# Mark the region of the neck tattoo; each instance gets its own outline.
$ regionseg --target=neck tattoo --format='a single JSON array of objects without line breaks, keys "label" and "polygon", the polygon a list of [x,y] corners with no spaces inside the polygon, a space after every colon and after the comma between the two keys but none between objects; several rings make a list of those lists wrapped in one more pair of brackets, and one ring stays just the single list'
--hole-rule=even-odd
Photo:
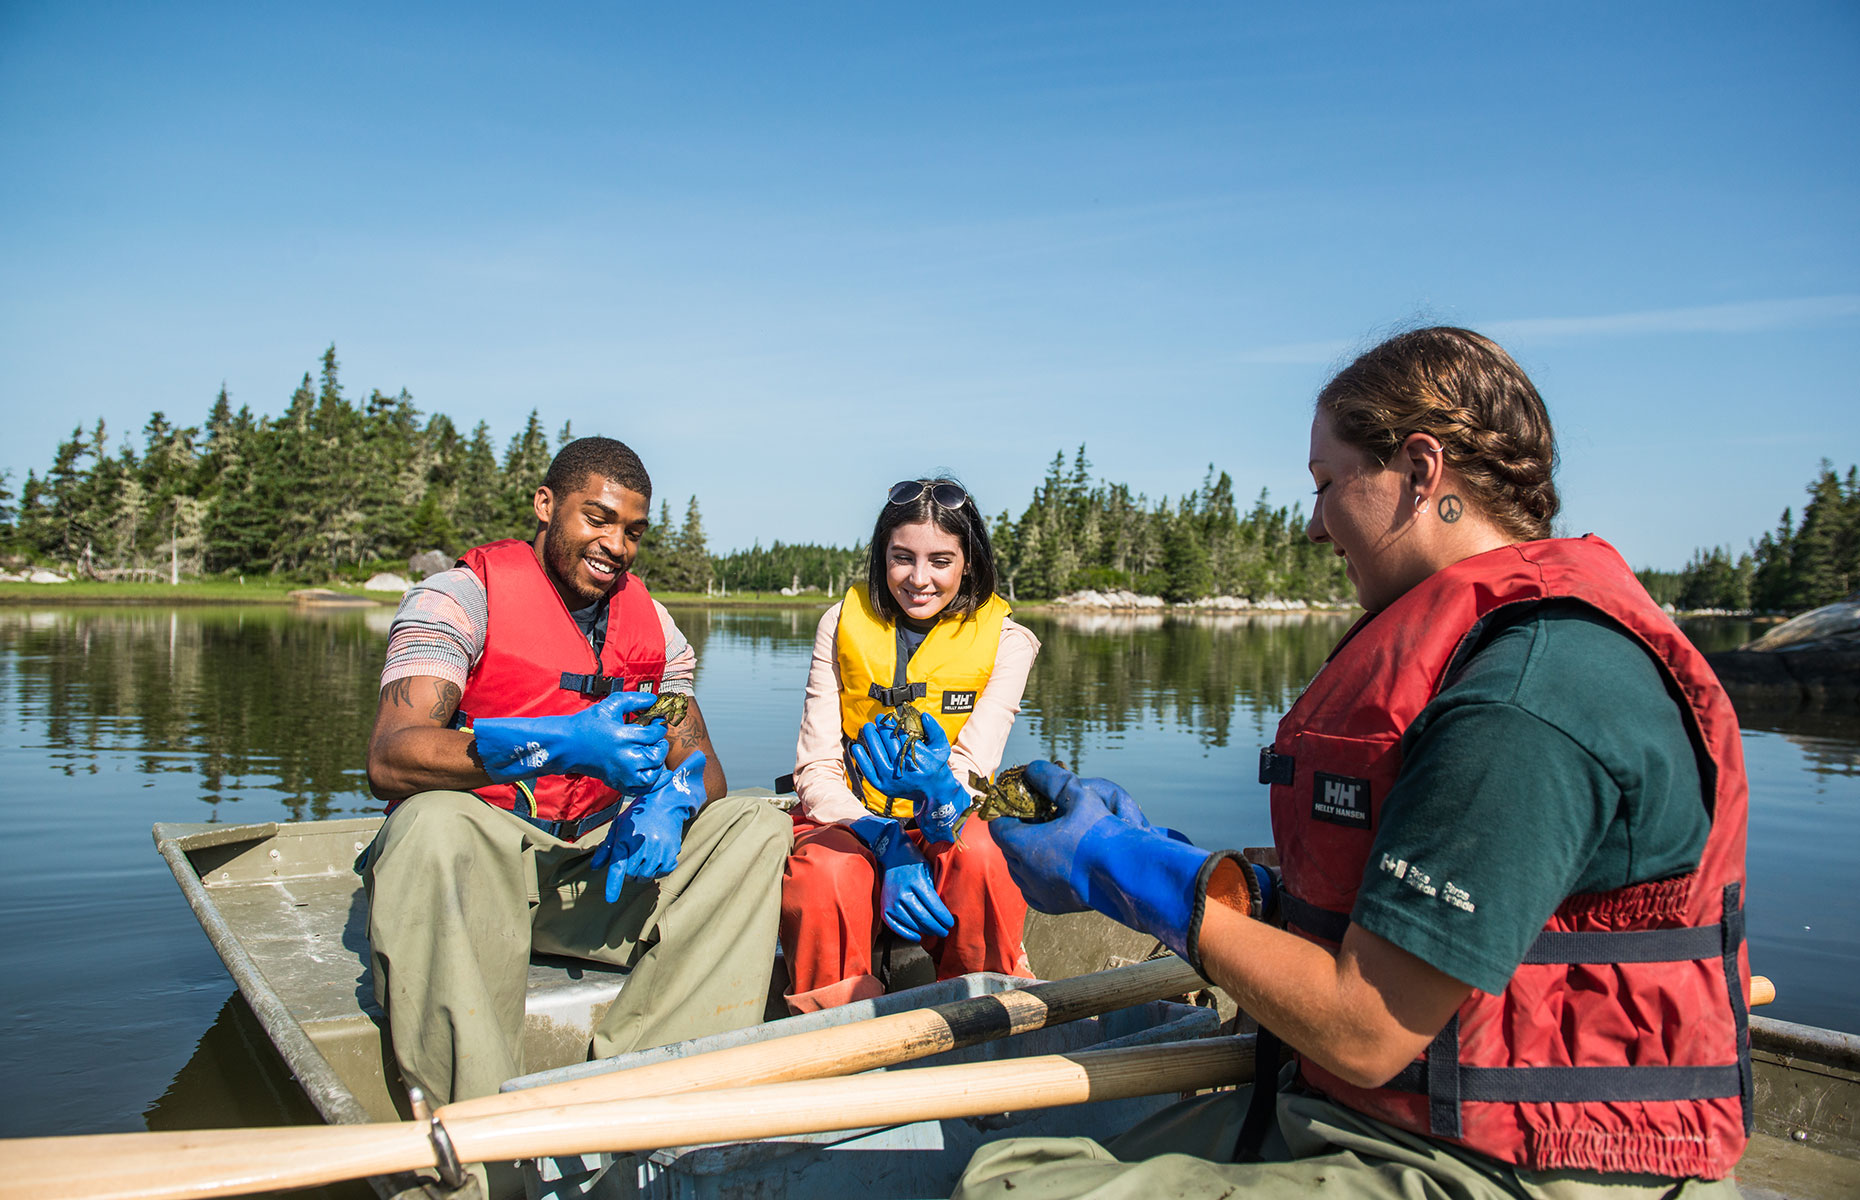
[{"label": "neck tattoo", "polygon": [[1437,510],[1441,520],[1446,523],[1451,524],[1457,522],[1463,514],[1463,505],[1461,499],[1455,494],[1449,494],[1440,498]]}]

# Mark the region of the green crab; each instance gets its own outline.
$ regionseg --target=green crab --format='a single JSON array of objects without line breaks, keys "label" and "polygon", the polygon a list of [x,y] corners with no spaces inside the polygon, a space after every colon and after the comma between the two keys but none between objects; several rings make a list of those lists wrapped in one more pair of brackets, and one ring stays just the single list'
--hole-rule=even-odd
[{"label": "green crab", "polygon": [[668,693],[660,695],[650,707],[637,714],[637,723],[642,725],[658,720],[662,721],[669,727],[683,723],[690,703],[690,696],[684,693]]},{"label": "green crab", "polygon": [[908,766],[915,766],[915,748],[925,741],[924,733],[923,714],[907,701],[898,705],[892,712],[881,719],[903,737],[899,752],[899,761]]},{"label": "green crab", "polygon": [[971,815],[985,821],[1000,816],[1008,816],[1032,823],[1049,821],[1058,814],[1051,802],[1027,786],[1023,778],[1026,769],[1024,765],[1003,769],[992,781],[972,771],[969,777],[970,786],[981,793],[958,819],[954,831],[959,841],[960,831]]},{"label": "green crab", "polygon": [[1036,823],[1052,819],[1058,813],[1051,802],[1027,786],[1024,780],[1025,766],[1015,766],[1000,771],[992,782],[976,773],[970,772],[970,786],[983,793],[972,802],[968,812],[985,821],[1001,815]]}]

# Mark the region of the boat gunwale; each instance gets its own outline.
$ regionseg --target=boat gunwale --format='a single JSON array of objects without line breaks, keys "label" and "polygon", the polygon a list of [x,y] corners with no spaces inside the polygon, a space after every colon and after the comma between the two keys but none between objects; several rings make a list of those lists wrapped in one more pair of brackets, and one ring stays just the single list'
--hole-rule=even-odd
[{"label": "boat gunwale", "polygon": [[[274,821],[239,825],[200,825],[195,823],[157,822],[151,831],[157,849],[169,866],[200,926],[288,1069],[326,1122],[333,1125],[370,1124],[370,1116],[272,986],[220,910],[188,855],[190,851],[243,843],[259,843],[283,835],[289,826],[307,823]],[[382,1200],[428,1200],[434,1193],[412,1173],[369,1177],[367,1182]],[[379,826],[380,818],[352,818],[312,822],[325,827],[341,822],[372,829]]]}]

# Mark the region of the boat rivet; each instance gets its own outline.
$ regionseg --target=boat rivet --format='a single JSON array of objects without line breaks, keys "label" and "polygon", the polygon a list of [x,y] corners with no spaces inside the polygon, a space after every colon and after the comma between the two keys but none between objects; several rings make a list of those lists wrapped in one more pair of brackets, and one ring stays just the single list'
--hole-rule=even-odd
[{"label": "boat rivet", "polygon": [[273,861],[280,859],[281,856],[279,851],[274,848],[269,851],[269,856]]},{"label": "boat rivet", "polygon": [[362,851],[365,847],[365,843],[357,840],[354,844],[354,849],[358,852]]},{"label": "boat rivet", "polygon": [[1799,1142],[1805,1142],[1807,1139],[1807,1131],[1799,1129],[1794,1131],[1792,1135],[1793,1139]]}]

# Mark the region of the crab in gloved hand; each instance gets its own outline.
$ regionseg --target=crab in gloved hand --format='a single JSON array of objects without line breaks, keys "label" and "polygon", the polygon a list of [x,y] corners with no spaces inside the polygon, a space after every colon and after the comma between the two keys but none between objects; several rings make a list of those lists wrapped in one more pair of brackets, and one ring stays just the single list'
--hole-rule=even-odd
[{"label": "crab in gloved hand", "polygon": [[690,695],[678,692],[668,692],[660,695],[656,701],[649,707],[637,714],[636,724],[647,724],[655,720],[661,721],[668,727],[680,724],[685,718],[690,702]]}]

